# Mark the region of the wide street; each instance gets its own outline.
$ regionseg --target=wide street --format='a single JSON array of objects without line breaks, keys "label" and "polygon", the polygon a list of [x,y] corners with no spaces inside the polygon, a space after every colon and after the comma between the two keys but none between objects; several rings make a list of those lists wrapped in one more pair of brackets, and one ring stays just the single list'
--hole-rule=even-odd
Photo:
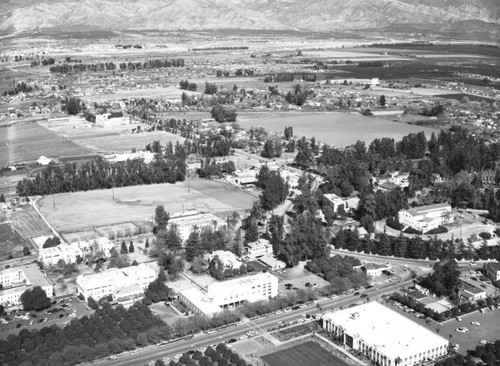
[{"label": "wide street", "polygon": [[255,330],[261,335],[268,336],[267,331],[270,327],[276,327],[280,321],[285,322],[289,322],[304,318],[308,314],[310,315],[319,313],[321,308],[323,312],[343,306],[347,306],[364,299],[359,296],[365,292],[371,301],[381,298],[382,295],[390,293],[403,286],[407,286],[412,283],[411,279],[400,283],[391,283],[378,288],[364,289],[359,290],[360,295],[342,295],[329,299],[327,298],[318,300],[316,303],[297,310],[286,312],[276,315],[271,315],[252,320],[245,321],[243,325],[229,327],[212,334],[197,334],[192,339],[175,342],[162,347],[152,346],[143,349],[139,349],[136,354],[123,353],[114,360],[110,360],[102,359],[91,364],[103,364],[113,366],[137,366],[146,364],[150,361],[168,357],[171,359],[177,354],[181,354],[190,350],[195,350],[199,348],[205,348],[209,345],[213,344],[217,344],[232,338],[238,338],[246,333],[250,330]]}]

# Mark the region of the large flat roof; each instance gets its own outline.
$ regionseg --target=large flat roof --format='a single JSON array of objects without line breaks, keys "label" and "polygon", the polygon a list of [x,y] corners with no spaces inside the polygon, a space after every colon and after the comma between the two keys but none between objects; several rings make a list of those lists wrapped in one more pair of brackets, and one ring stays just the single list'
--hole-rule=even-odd
[{"label": "large flat roof", "polygon": [[197,288],[190,288],[179,292],[202,312],[207,315],[212,315],[222,311],[222,308],[217,305],[208,295]]},{"label": "large flat roof", "polygon": [[415,354],[448,344],[448,340],[423,327],[393,310],[377,302],[370,302],[365,304],[339,311],[326,314],[323,319],[331,320],[334,324],[342,327],[346,333],[352,336],[358,337],[365,343],[376,348],[381,353],[389,357],[394,359],[398,357],[403,358],[415,355]]}]

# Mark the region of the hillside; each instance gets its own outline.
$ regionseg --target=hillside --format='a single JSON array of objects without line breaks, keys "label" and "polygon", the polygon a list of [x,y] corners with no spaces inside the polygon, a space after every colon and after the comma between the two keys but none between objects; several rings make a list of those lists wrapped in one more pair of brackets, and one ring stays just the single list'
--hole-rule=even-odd
[{"label": "hillside", "polygon": [[296,0],[100,0],[2,0],[0,6],[0,32],[9,33],[41,29],[72,30],[173,30],[228,29],[232,28],[249,29],[323,31],[379,29],[396,25],[419,25],[423,27],[427,24],[444,30],[448,28],[454,31],[454,24],[466,21],[475,21],[479,26],[484,25],[485,29],[500,26],[500,3],[496,0],[313,0],[307,2]]}]

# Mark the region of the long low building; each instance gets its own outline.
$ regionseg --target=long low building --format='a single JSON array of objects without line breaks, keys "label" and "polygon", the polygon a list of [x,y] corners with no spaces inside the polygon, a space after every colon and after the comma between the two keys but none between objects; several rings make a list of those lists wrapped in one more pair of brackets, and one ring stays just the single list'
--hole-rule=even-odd
[{"label": "long low building", "polygon": [[401,210],[398,213],[398,218],[400,223],[406,226],[409,226],[424,233],[428,231],[436,228],[441,225],[447,225],[451,220],[451,206],[447,203],[436,204]]},{"label": "long low building", "polygon": [[262,300],[267,300],[278,295],[278,278],[268,273],[261,273],[253,275],[213,283],[207,286],[206,292],[196,288],[192,288],[179,292],[179,300],[191,311],[196,314],[210,316],[214,315],[220,311],[240,305],[246,302],[252,302]]},{"label": "long low building", "polygon": [[84,297],[86,302],[90,296],[96,301],[108,295],[112,295],[115,301],[119,302],[125,305],[129,305],[144,295],[144,291],[150,283],[156,279],[156,274],[154,270],[145,264],[121,268],[115,268],[102,272],[78,276],[76,280],[78,293]]},{"label": "long low building", "polygon": [[27,290],[39,286],[45,291],[48,297],[53,297],[53,286],[43,272],[42,273],[36,264],[30,264],[24,266],[14,267],[6,269],[0,270],[0,283],[2,286],[2,290],[0,290],[0,305],[6,306],[15,306],[20,304],[20,296]]},{"label": "long low building", "polygon": [[393,310],[377,302],[370,302],[362,305],[323,315],[323,328],[334,337],[338,339],[346,346],[359,351],[381,366],[412,366],[429,359],[433,360],[448,353],[448,340],[423,327]]}]

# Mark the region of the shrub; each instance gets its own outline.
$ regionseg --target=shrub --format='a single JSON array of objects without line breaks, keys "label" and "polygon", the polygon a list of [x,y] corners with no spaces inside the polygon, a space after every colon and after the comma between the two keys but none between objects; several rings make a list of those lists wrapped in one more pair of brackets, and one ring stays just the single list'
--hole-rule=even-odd
[{"label": "shrub", "polygon": [[411,227],[409,227],[405,229],[404,232],[408,234],[416,234],[421,235],[422,233],[422,232],[418,230]]},{"label": "shrub", "polygon": [[432,229],[426,232],[427,235],[432,235],[436,234],[447,233],[448,231],[447,227],[441,226],[436,227],[438,228]]},{"label": "shrub", "polygon": [[388,226],[396,230],[402,230],[404,229],[404,225],[400,223],[399,222],[397,218],[391,217],[386,220],[387,227]]}]

